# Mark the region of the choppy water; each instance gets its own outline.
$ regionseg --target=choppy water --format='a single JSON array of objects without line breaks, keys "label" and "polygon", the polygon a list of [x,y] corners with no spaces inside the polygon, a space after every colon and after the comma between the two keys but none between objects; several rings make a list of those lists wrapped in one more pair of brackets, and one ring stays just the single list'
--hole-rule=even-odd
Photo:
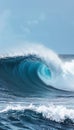
[{"label": "choppy water", "polygon": [[1,56],[0,61],[0,130],[74,130],[74,56],[72,55],[63,55],[59,56],[50,50],[45,48],[41,48],[41,51],[39,50],[34,51],[25,53],[22,55],[16,55],[5,57],[6,56]]}]

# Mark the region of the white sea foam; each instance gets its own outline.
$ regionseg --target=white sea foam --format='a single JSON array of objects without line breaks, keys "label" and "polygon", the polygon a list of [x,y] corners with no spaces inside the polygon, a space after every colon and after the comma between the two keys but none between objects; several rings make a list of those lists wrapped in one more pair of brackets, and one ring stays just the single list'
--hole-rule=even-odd
[{"label": "white sea foam", "polygon": [[0,113],[5,112],[7,112],[11,110],[22,111],[27,110],[31,110],[36,112],[37,113],[42,113],[43,117],[57,122],[62,122],[66,119],[68,118],[72,120],[74,123],[74,109],[68,108],[64,107],[66,106],[56,105],[50,104],[46,106],[44,105],[36,106],[32,104],[31,104],[27,106],[18,105],[14,106],[16,105],[9,105],[4,109],[0,111]]},{"label": "white sea foam", "polygon": [[63,66],[64,72],[68,74],[70,74],[74,76],[74,60],[69,61],[71,62],[67,61],[65,62]]}]

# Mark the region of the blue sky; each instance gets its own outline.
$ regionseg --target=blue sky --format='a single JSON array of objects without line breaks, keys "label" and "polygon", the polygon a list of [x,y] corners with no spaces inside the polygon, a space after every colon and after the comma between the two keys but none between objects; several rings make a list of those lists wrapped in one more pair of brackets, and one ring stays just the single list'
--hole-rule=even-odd
[{"label": "blue sky", "polygon": [[74,54],[74,0],[1,0],[0,3],[0,52],[3,52],[8,49],[13,48],[17,48],[19,44],[22,48],[25,43],[26,45],[26,41],[30,43],[29,44],[33,42],[34,44],[39,43],[40,43],[50,48],[58,53],[65,53]]}]

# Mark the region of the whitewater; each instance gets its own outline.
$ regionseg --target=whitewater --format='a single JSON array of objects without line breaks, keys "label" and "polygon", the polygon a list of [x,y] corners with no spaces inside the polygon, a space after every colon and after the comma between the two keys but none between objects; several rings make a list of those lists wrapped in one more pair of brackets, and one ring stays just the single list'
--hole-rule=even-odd
[{"label": "whitewater", "polygon": [[42,45],[31,45],[31,47],[30,48],[28,44],[22,48],[21,47],[19,51],[16,47],[16,49],[6,53],[7,54],[0,54],[0,129],[3,130],[14,130],[12,129],[21,130],[74,130],[74,55],[59,55],[50,49]]}]

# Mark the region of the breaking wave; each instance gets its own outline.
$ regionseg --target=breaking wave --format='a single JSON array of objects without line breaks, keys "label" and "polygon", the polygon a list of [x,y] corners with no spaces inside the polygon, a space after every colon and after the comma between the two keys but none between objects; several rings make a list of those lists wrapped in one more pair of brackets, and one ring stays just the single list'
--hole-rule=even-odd
[{"label": "breaking wave", "polygon": [[20,105],[11,105],[13,104],[8,105],[5,109],[1,110],[0,113],[4,113],[12,110],[13,111],[22,111],[31,110],[37,113],[41,113],[43,117],[57,122],[64,122],[65,119],[71,119],[73,122],[74,124],[74,110],[70,108],[66,108],[65,106],[59,105],[53,105],[52,103],[48,105],[39,105],[41,106],[31,104],[29,105],[24,105],[26,106]]},{"label": "breaking wave", "polygon": [[[57,54],[50,50],[42,46],[41,46],[34,47],[36,48],[32,47],[31,50],[28,51],[25,47],[24,52],[24,53],[15,54],[15,52],[13,55],[9,55],[8,57],[3,56],[3,58],[1,55],[0,62],[0,78],[4,80],[3,81],[7,82],[10,87],[11,82],[13,86],[17,86],[17,88],[20,88],[20,85],[23,90],[25,89],[26,92],[30,90],[31,91],[32,89],[32,92],[44,90],[50,90],[51,87],[50,86],[54,87],[56,89],[71,91],[74,91],[74,60],[67,62],[69,61],[63,61]],[[60,83],[61,81],[61,85]]]}]

